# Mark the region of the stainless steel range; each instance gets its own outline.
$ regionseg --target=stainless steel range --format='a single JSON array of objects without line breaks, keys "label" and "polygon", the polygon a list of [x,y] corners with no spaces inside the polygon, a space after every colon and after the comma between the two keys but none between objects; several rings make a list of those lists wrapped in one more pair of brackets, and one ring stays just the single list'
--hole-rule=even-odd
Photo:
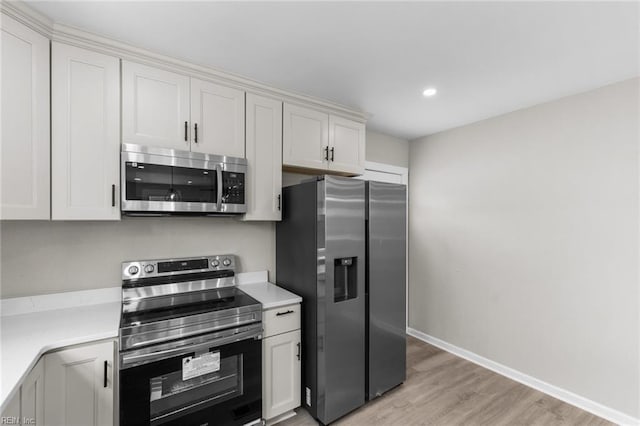
[{"label": "stainless steel range", "polygon": [[235,280],[236,258],[232,255],[137,261],[122,263],[122,312],[120,328],[120,425],[243,425],[261,421],[261,343],[262,331],[261,304],[237,288]]}]

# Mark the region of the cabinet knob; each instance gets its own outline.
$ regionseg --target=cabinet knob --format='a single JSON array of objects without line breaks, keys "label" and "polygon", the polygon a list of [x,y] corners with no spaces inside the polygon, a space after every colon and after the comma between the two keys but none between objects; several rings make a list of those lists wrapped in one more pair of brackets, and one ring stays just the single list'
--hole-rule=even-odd
[{"label": "cabinet knob", "polygon": [[331,150],[331,160],[333,163],[334,159],[334,149],[336,148],[332,147]]},{"label": "cabinet knob", "polygon": [[329,161],[329,149],[327,145],[324,149],[325,153],[324,159],[327,161]]},{"label": "cabinet knob", "polygon": [[297,344],[297,359],[300,360],[301,358],[301,344],[299,341]]},{"label": "cabinet knob", "polygon": [[188,123],[189,122],[185,121],[184,126],[184,139],[186,143],[188,140]]},{"label": "cabinet knob", "polygon": [[198,141],[198,125],[196,122],[194,125],[194,141],[197,145]]}]

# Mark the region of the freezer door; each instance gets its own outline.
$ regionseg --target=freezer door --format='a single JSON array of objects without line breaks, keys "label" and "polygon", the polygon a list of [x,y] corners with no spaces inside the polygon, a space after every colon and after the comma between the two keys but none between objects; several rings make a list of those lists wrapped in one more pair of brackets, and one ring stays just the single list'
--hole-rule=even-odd
[{"label": "freezer door", "polygon": [[318,310],[317,314],[318,340],[317,409],[318,419],[326,425],[364,404],[365,398],[365,190],[363,181],[328,176],[318,183]]},{"label": "freezer door", "polygon": [[382,183],[370,181],[367,185],[367,220],[368,236],[367,242],[368,260],[367,270],[368,314],[368,376],[367,399],[372,399],[403,382],[406,377],[406,191],[406,185]]}]

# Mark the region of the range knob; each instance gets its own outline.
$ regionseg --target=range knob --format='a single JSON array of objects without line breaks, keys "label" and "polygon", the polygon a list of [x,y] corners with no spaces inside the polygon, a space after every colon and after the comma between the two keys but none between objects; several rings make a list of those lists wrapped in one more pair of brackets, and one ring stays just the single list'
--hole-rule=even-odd
[{"label": "range knob", "polygon": [[223,263],[224,266],[229,266],[231,264],[231,260],[229,258],[225,258],[222,263]]},{"label": "range knob", "polygon": [[211,265],[214,267],[218,267],[220,263],[217,259],[215,259],[211,261]]},{"label": "range knob", "polygon": [[136,266],[130,266],[128,269],[128,273],[131,275],[135,275],[139,272],[139,268]]},{"label": "range knob", "polygon": [[146,273],[150,273],[154,272],[154,265],[150,264],[149,264],[144,267],[145,274]]}]

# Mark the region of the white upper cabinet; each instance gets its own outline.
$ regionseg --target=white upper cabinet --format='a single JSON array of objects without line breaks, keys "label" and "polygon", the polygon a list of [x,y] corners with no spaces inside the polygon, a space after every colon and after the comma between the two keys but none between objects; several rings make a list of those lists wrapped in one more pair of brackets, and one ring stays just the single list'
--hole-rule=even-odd
[{"label": "white upper cabinet", "polygon": [[285,103],[284,107],[283,164],[287,169],[310,169],[315,171],[345,175],[359,175],[364,172],[365,154],[365,124],[342,117],[295,105]]},{"label": "white upper cabinet", "polygon": [[175,149],[188,150],[190,145],[189,136],[190,104],[189,77],[156,68],[126,61],[122,61],[122,142]]},{"label": "white upper cabinet", "polygon": [[192,78],[191,83],[191,150],[211,154],[239,157],[245,157],[245,95],[244,91],[239,90]]},{"label": "white upper cabinet", "polygon": [[0,157],[1,161],[1,202],[0,219],[50,219],[50,127],[49,78],[49,40],[43,36],[3,14],[1,18],[1,127]]},{"label": "white upper cabinet", "polygon": [[364,173],[365,167],[365,124],[337,116],[329,115],[329,139],[330,143],[329,162],[329,169],[349,174],[360,175]]},{"label": "white upper cabinet", "polygon": [[229,87],[144,65],[123,61],[122,66],[122,142],[135,144],[245,158],[245,92]]},{"label": "white upper cabinet", "polygon": [[246,156],[248,164],[248,181],[245,186],[246,192],[247,211],[243,218],[245,220],[281,221],[282,194],[282,102],[277,100],[248,93],[246,97]]},{"label": "white upper cabinet", "polygon": [[120,98],[119,59],[87,50],[54,42],[52,46],[52,193],[52,218],[59,220],[120,220],[119,198]]},{"label": "white upper cabinet", "polygon": [[296,105],[284,103],[283,130],[283,164],[287,166],[316,169],[327,169],[327,162],[329,138],[328,133],[328,114]]}]

